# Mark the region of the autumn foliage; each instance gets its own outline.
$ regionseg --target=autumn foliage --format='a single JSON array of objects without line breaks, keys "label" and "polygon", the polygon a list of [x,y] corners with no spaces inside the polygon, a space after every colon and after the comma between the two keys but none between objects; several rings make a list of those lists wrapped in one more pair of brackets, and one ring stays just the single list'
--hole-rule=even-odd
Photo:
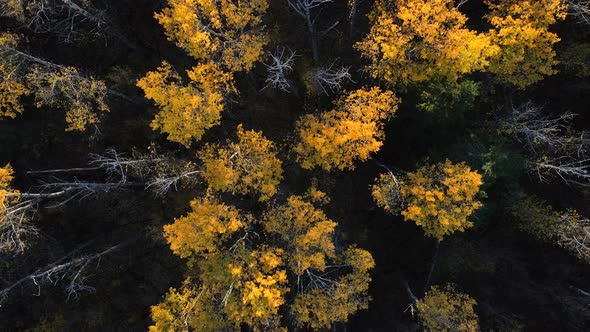
[{"label": "autumn foliage", "polygon": [[168,0],[168,6],[161,13],[157,13],[155,17],[164,28],[169,39],[176,42],[179,47],[183,48],[192,56],[198,60],[209,61],[214,61],[233,72],[237,71],[250,70],[255,62],[260,60],[264,53],[262,48],[268,43],[268,38],[262,31],[261,20],[268,7],[267,0],[250,0],[246,1],[226,0],[219,1],[209,0]]},{"label": "autumn foliage", "polygon": [[454,164],[447,160],[446,162],[423,167],[412,173],[407,173],[399,184],[390,174],[384,174],[378,177],[376,184],[372,187],[372,193],[376,203],[388,212],[392,213],[400,209],[405,221],[413,221],[424,229],[426,235],[441,240],[447,235],[472,227],[473,223],[468,219],[482,204],[477,200],[482,183],[482,175],[472,170],[464,163]]},{"label": "autumn foliage", "polygon": [[319,166],[325,170],[339,169],[337,170],[354,169],[354,162],[358,160],[364,161],[370,158],[371,154],[377,152],[383,144],[384,134],[383,129],[385,120],[392,118],[396,111],[399,100],[392,91],[382,91],[378,87],[368,89],[360,89],[349,93],[337,101],[335,109],[318,115],[309,114],[299,119],[296,125],[296,130],[299,140],[293,150],[297,155],[297,159],[303,168],[310,169]]},{"label": "autumn foliage", "polygon": [[475,332],[479,331],[478,317],[474,309],[476,301],[468,295],[459,292],[452,286],[447,286],[443,288],[433,286],[420,300],[416,301],[415,306],[420,320],[427,331],[438,332],[448,332],[452,331],[463,332]]},{"label": "autumn foliage", "polygon": [[7,208],[9,204],[13,203],[18,197],[11,197],[11,195],[18,194],[18,192],[10,188],[10,185],[13,179],[14,171],[10,164],[8,164],[1,168],[0,169],[0,217],[2,217],[2,212]]},{"label": "autumn foliage", "polygon": [[397,7],[395,11],[384,5],[378,6],[374,24],[366,38],[355,45],[362,56],[370,60],[369,70],[373,77],[380,78],[393,84],[418,82],[441,76],[454,81],[461,75],[486,69],[489,58],[499,52],[498,47],[492,44],[492,40],[488,35],[470,30],[466,26],[467,18],[454,6],[455,0],[402,0],[397,2]]},{"label": "autumn foliage", "polygon": [[561,40],[556,34],[548,30],[551,25],[566,18],[567,4],[560,0],[504,0],[486,2],[492,11],[486,17],[494,27],[490,34],[494,44],[499,46],[501,51],[492,60],[489,70],[504,80],[520,88],[524,88],[556,72],[554,66],[558,63],[555,59],[556,54],[552,46]]},{"label": "autumn foliage", "polygon": [[29,95],[33,95],[35,100],[35,107],[40,108],[47,107],[65,110],[66,131],[84,131],[91,125],[98,123],[101,114],[110,111],[106,102],[108,90],[104,81],[82,75],[76,68],[52,64],[28,55],[17,49],[21,40],[20,36],[3,32],[0,36],[0,117],[14,118],[24,112],[23,98]]},{"label": "autumn foliage", "polygon": [[180,75],[175,71],[169,63],[165,62],[156,70],[147,74],[136,83],[144,92],[147,98],[153,100],[160,109],[152,123],[152,128],[167,134],[169,140],[180,143],[186,146],[190,146],[193,140],[200,140],[206,130],[220,123],[221,113],[224,109],[226,95],[235,92],[232,75],[224,72],[215,64],[211,62],[197,65],[187,72],[189,83],[185,85]]},{"label": "autumn foliage", "polygon": [[203,176],[211,189],[221,191],[230,192],[234,194],[259,194],[261,202],[267,200],[277,192],[277,188],[282,178],[282,162],[277,158],[275,145],[263,136],[261,132],[251,130],[246,132],[240,124],[237,129],[238,142],[228,141],[226,145],[222,146],[216,144],[205,146],[199,155],[203,163]]},{"label": "autumn foliage", "polygon": [[165,227],[165,236],[174,253],[188,260],[191,275],[179,290],[171,289],[162,303],[151,308],[154,325],[150,327],[150,331],[161,331],[195,329],[200,331],[239,330],[244,324],[256,331],[284,330],[283,308],[291,313],[298,327],[327,328],[337,321],[346,321],[348,316],[366,307],[369,299],[366,293],[370,282],[369,272],[374,266],[374,261],[367,251],[354,247],[341,251],[337,250],[333,241],[333,234],[336,223],[328,218],[317,206],[326,202],[325,194],[312,188],[303,196],[289,196],[284,204],[270,207],[258,219],[213,197],[198,198],[191,202],[192,211]]},{"label": "autumn foliage", "polygon": [[566,18],[567,5],[562,0],[524,1],[516,0],[486,1],[490,11],[486,16],[493,28],[488,31],[478,32],[466,28],[467,18],[455,5],[458,1],[448,0],[399,0],[394,7],[378,1],[371,16],[373,24],[368,35],[356,45],[362,56],[370,61],[368,68],[372,76],[393,84],[405,84],[419,82],[439,77],[454,81],[463,75],[478,71],[494,73],[501,80],[523,88],[555,73],[555,52],[552,46],[559,41],[558,35],[547,30],[551,25]]}]

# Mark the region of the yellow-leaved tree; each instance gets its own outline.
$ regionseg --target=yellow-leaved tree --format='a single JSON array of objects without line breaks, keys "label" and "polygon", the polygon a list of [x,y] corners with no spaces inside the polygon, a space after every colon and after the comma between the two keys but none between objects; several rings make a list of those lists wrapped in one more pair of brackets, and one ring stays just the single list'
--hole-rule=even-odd
[{"label": "yellow-leaved tree", "polygon": [[[288,331],[282,324],[287,322],[291,326],[318,328],[329,328],[334,322],[343,321],[360,309],[366,308],[369,300],[367,295],[370,279],[369,271],[375,266],[371,253],[353,246],[341,252],[335,248],[332,237],[336,225],[315,205],[327,201],[324,193],[311,188],[304,196],[290,196],[283,205],[270,206],[258,219],[212,197],[196,199],[191,203],[192,211],[165,227],[165,235],[174,253],[188,260],[189,276],[179,289],[171,288],[162,303],[152,307],[153,324],[149,331],[193,330],[204,331],[239,331],[245,326],[255,331]],[[282,317],[289,310],[293,318],[290,322]]]},{"label": "yellow-leaved tree", "polygon": [[237,71],[250,70],[255,62],[261,59],[264,54],[263,47],[268,43],[268,38],[263,32],[261,21],[268,8],[268,0],[168,0],[168,7],[154,16],[164,28],[169,39],[185,50],[196,59],[206,61],[213,61],[233,72]]},{"label": "yellow-leaved tree", "polygon": [[391,174],[384,174],[378,177],[372,188],[373,197],[379,207],[383,207],[388,213],[394,213],[399,209],[405,221],[413,221],[424,230],[426,235],[441,240],[447,235],[470,228],[474,224],[468,219],[482,204],[477,197],[481,194],[482,176],[464,163],[454,164],[447,160],[443,163],[425,166],[412,173],[407,173],[400,182]]},{"label": "yellow-leaved tree", "polygon": [[68,67],[49,62],[26,53],[18,49],[21,38],[17,35],[3,32],[0,36],[0,117],[14,118],[25,110],[21,102],[22,97],[32,94],[35,98],[35,104],[36,108],[48,107],[66,110],[65,120],[67,124],[66,131],[82,131],[99,121],[100,114],[110,110],[106,102],[108,90],[104,81],[84,76],[75,67]]},{"label": "yellow-leaved tree", "polygon": [[495,28],[490,33],[494,44],[499,46],[501,51],[491,60],[489,71],[496,74],[503,80],[509,82],[520,88],[524,88],[540,80],[544,77],[556,73],[554,66],[558,63],[555,59],[556,54],[552,46],[561,40],[556,34],[548,30],[550,26],[560,20],[565,20],[567,13],[567,5],[565,1],[559,0],[504,0],[500,1],[486,1],[491,11],[486,17]]},{"label": "yellow-leaved tree", "polygon": [[6,64],[0,63],[0,118],[4,117],[13,118],[24,112],[24,108],[21,102],[22,97],[29,95],[30,91],[24,83],[18,76],[10,74],[14,70]]},{"label": "yellow-leaved tree", "polygon": [[415,306],[418,316],[422,324],[427,331],[438,332],[448,332],[452,331],[461,332],[475,332],[479,331],[478,317],[473,307],[478,303],[472,298],[466,294],[461,293],[455,290],[454,286],[448,285],[443,288],[434,286],[427,292],[422,299],[416,301]]},{"label": "yellow-leaved tree", "polygon": [[165,62],[155,71],[149,72],[136,83],[142,89],[148,99],[152,99],[160,109],[151,125],[153,129],[168,134],[168,140],[180,143],[189,147],[194,139],[199,141],[207,129],[219,124],[227,95],[235,92],[232,75],[224,72],[213,62],[199,64],[187,72],[189,83],[184,85],[180,76],[169,63]]},{"label": "yellow-leaved tree", "polygon": [[100,112],[108,112],[110,109],[106,103],[107,91],[106,85],[103,81],[91,79],[87,79],[81,76],[77,69],[72,67],[63,67],[59,70],[55,71],[48,71],[41,66],[34,66],[32,70],[27,74],[26,79],[27,83],[34,92],[36,105],[39,108],[45,106],[56,108],[62,108],[66,110],[65,118],[67,125],[66,131],[84,131],[89,125],[96,124],[99,120],[99,116]]},{"label": "yellow-leaved tree", "polygon": [[382,91],[377,86],[370,89],[361,89],[351,92],[337,101],[335,109],[318,115],[305,115],[296,122],[296,131],[299,141],[293,149],[297,155],[297,159],[303,168],[310,169],[318,166],[329,171],[335,168],[340,170],[354,169],[354,162],[358,160],[363,161],[369,159],[371,154],[377,152],[383,144],[384,134],[383,129],[385,120],[393,117],[397,109],[399,100],[392,91]]},{"label": "yellow-leaved tree", "polygon": [[335,257],[335,249],[332,238],[336,223],[329,219],[322,210],[318,209],[313,203],[325,202],[325,194],[314,190],[306,197],[293,195],[289,197],[286,204],[272,209],[264,216],[263,225],[268,233],[277,235],[289,249],[289,267],[296,275],[300,276],[311,268],[321,271],[325,270],[327,260]]},{"label": "yellow-leaved tree", "polygon": [[264,202],[276,194],[278,186],[282,178],[282,161],[278,159],[276,149],[272,141],[267,139],[259,132],[251,130],[245,131],[240,124],[237,128],[238,143],[229,141],[223,146],[216,144],[206,146],[199,152],[199,156],[203,162],[203,170],[202,175],[211,189],[239,194],[245,194],[252,193],[260,195],[259,199]]},{"label": "yellow-leaved tree", "polygon": [[382,79],[392,84],[406,84],[428,80],[434,77],[443,77],[454,82],[461,75],[485,69],[489,63],[488,59],[500,51],[498,47],[492,44],[492,39],[486,34],[474,32],[466,27],[467,18],[455,6],[455,0],[399,0],[395,10],[378,1],[372,16],[375,20],[368,35],[356,45],[362,56],[370,61],[369,70],[373,77]]},{"label": "yellow-leaved tree", "polygon": [[14,171],[10,164],[8,164],[1,168],[0,169],[0,221],[3,219],[2,216],[6,208],[17,200],[19,192],[11,188],[10,185],[13,179]]}]

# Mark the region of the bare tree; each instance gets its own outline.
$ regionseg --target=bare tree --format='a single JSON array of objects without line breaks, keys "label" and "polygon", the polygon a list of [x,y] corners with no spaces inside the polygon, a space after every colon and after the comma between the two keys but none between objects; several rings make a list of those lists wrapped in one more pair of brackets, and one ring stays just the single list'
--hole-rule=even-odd
[{"label": "bare tree", "polygon": [[266,89],[267,87],[280,89],[285,92],[290,92],[292,86],[287,77],[288,74],[293,71],[295,57],[297,56],[295,52],[289,50],[287,54],[284,47],[276,50],[274,53],[269,53],[270,59],[270,63],[265,63],[267,70],[266,86],[262,89]]},{"label": "bare tree", "polygon": [[17,288],[32,287],[35,291],[34,296],[39,296],[41,292],[41,288],[46,285],[56,285],[59,283],[64,283],[64,289],[67,299],[78,297],[80,292],[93,292],[96,290],[85,283],[87,278],[87,269],[94,263],[98,264],[103,257],[121,248],[126,243],[109,247],[109,248],[98,253],[87,255],[77,255],[81,248],[38,270],[4,287],[0,291],[0,304],[7,300],[8,296]]},{"label": "bare tree", "polygon": [[[318,35],[316,27],[316,23],[319,13],[315,15],[313,13],[314,10],[320,6],[325,3],[333,2],[333,0],[288,0],[289,6],[300,16],[305,20],[308,31],[310,35],[312,50],[313,59],[316,64],[319,63]],[[329,28],[323,33],[325,33],[335,27],[338,22],[337,22]]]},{"label": "bare tree", "polygon": [[13,0],[9,1],[3,0],[4,4],[0,5],[0,16],[10,17],[16,19],[25,27],[36,33],[52,33],[57,35],[63,42],[68,43],[75,42],[83,39],[104,37],[108,35],[116,38],[128,47],[136,48],[125,36],[111,26],[105,17],[105,10],[97,9],[90,0]]},{"label": "bare tree", "polygon": [[22,253],[30,246],[30,240],[38,236],[39,232],[37,228],[31,221],[34,211],[34,202],[30,201],[24,201],[9,207],[0,212],[0,254],[10,254],[17,255]]},{"label": "bare tree", "polygon": [[569,11],[568,12],[569,15],[575,18],[578,22],[586,24],[590,24],[590,0],[568,0],[567,2]]},{"label": "bare tree", "polygon": [[529,156],[527,163],[529,169],[537,175],[540,181],[545,182],[552,178],[556,177],[568,184],[590,186],[590,134],[583,131],[577,131],[573,129],[572,121],[576,114],[566,113],[556,117],[551,117],[544,115],[541,108],[529,102],[513,110],[512,114],[501,125],[502,131],[511,135],[524,144],[525,149]]},{"label": "bare tree", "polygon": [[331,92],[337,92],[342,89],[342,84],[347,80],[352,81],[351,74],[349,73],[350,67],[336,67],[335,62],[327,67],[323,67],[317,70],[313,76],[313,82],[316,89],[320,90],[327,95]]},{"label": "bare tree", "polygon": [[152,190],[157,196],[162,196],[166,194],[173,189],[174,191],[178,190],[178,186],[180,181],[186,181],[191,182],[195,180],[194,176],[202,172],[199,170],[194,170],[192,171],[188,170],[183,172],[175,174],[159,174],[150,179],[146,184],[146,189]]}]

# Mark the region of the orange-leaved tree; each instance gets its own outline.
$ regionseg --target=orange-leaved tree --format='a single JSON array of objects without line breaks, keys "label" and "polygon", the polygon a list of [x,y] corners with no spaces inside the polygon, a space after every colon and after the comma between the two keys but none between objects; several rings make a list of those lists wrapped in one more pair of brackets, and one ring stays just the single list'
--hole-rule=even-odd
[{"label": "orange-leaved tree", "polygon": [[203,170],[202,175],[211,189],[216,190],[230,192],[234,194],[244,194],[253,193],[259,195],[261,201],[267,200],[276,194],[278,186],[282,178],[282,162],[278,158],[274,143],[263,136],[261,132],[250,130],[246,131],[240,124],[237,128],[238,142],[229,141],[223,146],[217,144],[207,145],[199,152],[199,156],[203,162]]},{"label": "orange-leaved tree", "polygon": [[224,72],[213,62],[199,64],[187,72],[189,83],[184,85],[180,76],[169,63],[165,62],[155,71],[149,72],[136,83],[143,90],[147,98],[153,100],[160,109],[151,125],[153,129],[168,134],[168,140],[180,143],[189,147],[194,139],[199,141],[206,130],[220,123],[221,119],[221,113],[224,109],[227,95],[235,92],[232,75]]},{"label": "orange-leaved tree", "polygon": [[[192,211],[165,227],[165,235],[174,253],[188,260],[190,275],[178,290],[171,288],[162,303],[152,307],[152,317],[154,324],[149,331],[191,330],[208,331],[239,331],[244,325],[255,331],[286,331],[282,324],[315,328],[329,328],[334,322],[343,321],[360,309],[366,308],[369,299],[367,295],[370,280],[369,271],[375,266],[371,254],[353,246],[343,251],[337,250],[332,240],[335,224],[316,205],[326,201],[324,193],[311,188],[306,195],[288,197],[286,203],[269,207],[258,219],[211,196],[194,200],[191,204]],[[287,321],[282,315],[289,311],[293,320]]]},{"label": "orange-leaved tree", "polygon": [[393,117],[396,111],[399,100],[392,91],[382,91],[377,86],[370,89],[361,89],[351,92],[337,101],[335,109],[319,115],[305,115],[297,121],[296,130],[299,141],[293,149],[297,155],[297,159],[303,168],[310,169],[318,166],[328,171],[335,168],[340,170],[354,169],[354,162],[358,160],[363,161],[369,159],[371,154],[377,152],[383,144],[384,134],[383,129],[385,120]]},{"label": "orange-leaved tree", "polygon": [[169,39],[185,50],[196,59],[206,61],[213,61],[233,72],[245,70],[250,70],[255,62],[260,60],[264,54],[263,47],[268,43],[268,38],[263,32],[261,21],[268,8],[268,0],[249,0],[245,1],[229,0],[168,0],[168,7],[154,16],[164,28]]},{"label": "orange-leaved tree", "polygon": [[406,174],[401,180],[397,180],[393,174],[384,174],[378,177],[372,188],[372,194],[377,204],[388,212],[393,213],[399,210],[406,221],[413,221],[424,229],[426,235],[435,238],[440,241],[445,236],[472,227],[473,223],[468,219],[482,204],[478,199],[482,183],[482,176],[464,163],[454,164],[447,160],[443,163],[421,167],[415,172]]},{"label": "orange-leaved tree", "polygon": [[503,0],[501,1],[486,1],[491,11],[486,17],[495,28],[490,33],[494,44],[499,46],[501,51],[491,60],[490,72],[497,74],[499,78],[520,88],[524,88],[540,80],[544,77],[556,73],[554,66],[558,63],[555,59],[556,54],[553,47],[560,39],[556,34],[548,30],[550,26],[560,20],[565,20],[567,13],[567,5],[565,1],[559,0]]},{"label": "orange-leaved tree", "polygon": [[8,164],[1,168],[0,169],[0,222],[3,220],[2,216],[4,212],[9,205],[14,203],[18,198],[18,191],[11,188],[10,185],[13,179],[14,171],[10,164]]},{"label": "orange-leaved tree", "polygon": [[488,35],[470,30],[466,26],[467,17],[454,6],[455,0],[399,0],[395,10],[379,1],[372,16],[375,21],[368,35],[356,45],[362,56],[370,60],[369,70],[373,77],[380,78],[392,84],[406,84],[428,80],[434,77],[442,77],[454,81],[462,75],[485,69],[489,63],[488,59],[499,51],[498,47],[492,44],[492,40]]}]

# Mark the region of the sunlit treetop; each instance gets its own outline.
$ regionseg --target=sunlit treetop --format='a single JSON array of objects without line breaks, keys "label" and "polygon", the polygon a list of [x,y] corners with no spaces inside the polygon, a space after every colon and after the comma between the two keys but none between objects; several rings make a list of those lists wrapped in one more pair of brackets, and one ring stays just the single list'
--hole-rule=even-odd
[{"label": "sunlit treetop", "polygon": [[362,56],[370,60],[369,70],[373,77],[380,78],[392,84],[404,84],[425,81],[436,76],[454,80],[464,74],[484,70],[489,64],[489,58],[499,52],[498,47],[492,44],[491,38],[485,34],[475,32],[466,27],[467,18],[454,6],[455,0],[400,0],[395,10],[383,3],[378,1],[373,16],[375,21],[367,37],[356,45]]},{"label": "sunlit treetop", "polygon": [[351,92],[337,101],[335,109],[318,115],[306,115],[299,119],[296,125],[296,131],[299,141],[293,149],[297,155],[297,159],[303,168],[309,169],[319,167],[329,171],[333,169],[343,170],[348,169],[354,169],[354,162],[358,160],[365,161],[370,158],[371,154],[377,152],[383,144],[384,135],[383,128],[385,120],[393,117],[396,111],[399,100],[392,91],[381,91],[378,87],[368,89],[361,89]]},{"label": "sunlit treetop", "polygon": [[376,265],[371,255],[368,251],[351,246],[339,255],[337,263],[349,269],[350,273],[343,275],[340,279],[332,280],[325,278],[311,271],[307,273],[308,280],[304,287],[305,291],[299,293],[290,308],[291,314],[295,319],[295,325],[302,327],[307,327],[315,330],[329,328],[336,322],[346,322],[350,316],[360,310],[367,309],[370,298],[366,295],[371,280],[369,272]]},{"label": "sunlit treetop", "polygon": [[261,201],[267,200],[276,194],[280,182],[282,178],[282,162],[278,158],[274,143],[263,136],[261,132],[250,130],[246,131],[240,124],[237,129],[238,142],[229,141],[223,146],[217,144],[205,146],[203,150],[199,152],[199,156],[203,162],[203,176],[211,189],[239,194],[258,194]]},{"label": "sunlit treetop", "polygon": [[231,0],[168,0],[168,7],[154,16],[164,28],[169,39],[174,41],[196,59],[208,61],[212,60],[221,64],[230,71],[250,70],[255,62],[261,59],[263,55],[263,48],[269,40],[262,31],[261,20],[268,8],[268,0],[247,0],[243,1]]},{"label": "sunlit treetop", "polygon": [[288,248],[290,269],[297,275],[302,275],[307,269],[311,268],[324,271],[328,258],[335,258],[335,249],[332,238],[336,223],[329,219],[322,210],[315,207],[312,201],[324,198],[324,193],[314,190],[305,196],[290,196],[285,204],[274,208],[267,212],[264,218],[263,223],[266,231],[271,234],[277,234]]},{"label": "sunlit treetop", "polygon": [[193,140],[200,140],[206,130],[220,123],[221,119],[221,113],[225,106],[225,99],[227,95],[235,92],[232,75],[221,70],[218,66],[211,62],[199,64],[187,72],[189,83],[184,85],[179,74],[175,72],[170,64],[165,62],[155,71],[149,72],[136,84],[144,91],[146,98],[153,100],[160,109],[151,125],[153,129],[168,134],[168,140],[182,144],[189,147]]},{"label": "sunlit treetop", "polygon": [[164,226],[164,233],[172,251],[179,256],[185,258],[195,255],[218,254],[222,244],[233,237],[235,233],[247,227],[251,220],[249,216],[244,215],[234,208],[219,202],[214,198],[210,197],[200,199],[196,199],[190,202],[192,211],[183,217],[177,218],[173,224]]},{"label": "sunlit treetop", "polygon": [[222,331],[239,331],[242,326],[247,325],[255,331],[286,331],[280,327],[279,308],[284,304],[287,291],[287,274],[283,267],[282,250],[274,248],[263,247],[252,251],[245,251],[239,247],[232,253],[224,252],[219,256],[212,256],[198,262],[199,268],[202,272],[198,284],[195,280],[187,279],[180,290],[171,289],[162,303],[152,307],[152,317],[154,324],[150,327],[150,331],[168,331],[189,330],[213,332]]},{"label": "sunlit treetop", "polygon": [[424,229],[426,235],[441,240],[445,236],[457,231],[462,231],[473,226],[472,222],[468,220],[474,211],[481,207],[482,203],[477,200],[482,183],[482,176],[464,163],[454,164],[447,160],[446,162],[422,167],[415,172],[407,174],[401,186],[400,192],[405,208],[401,213],[406,221],[413,221]]},{"label": "sunlit treetop", "polygon": [[18,191],[15,190],[9,187],[13,179],[14,171],[9,163],[3,167],[0,170],[0,216],[3,210],[5,209],[12,203],[18,199],[17,197],[11,195],[18,195]]},{"label": "sunlit treetop", "polygon": [[415,305],[418,316],[422,324],[427,331],[438,332],[448,332],[452,331],[463,332],[475,332],[479,331],[478,317],[474,309],[476,301],[468,295],[458,292],[451,286],[441,288],[434,286],[427,292],[422,299],[416,301]]},{"label": "sunlit treetop", "polygon": [[262,330],[269,326],[277,325],[280,320],[279,309],[285,302],[285,296],[288,291],[287,282],[287,272],[284,268],[283,249],[264,247],[253,251],[246,255],[242,256],[242,260],[230,264],[229,268],[234,282],[234,287],[239,290],[239,294],[231,294],[225,310],[230,321],[234,322],[235,327],[239,328],[243,322],[258,331]]},{"label": "sunlit treetop", "polygon": [[490,32],[494,44],[498,45],[501,51],[491,61],[490,71],[498,75],[500,79],[513,84],[520,88],[524,88],[540,80],[544,77],[556,73],[554,66],[558,63],[555,59],[556,54],[552,46],[561,40],[556,34],[547,30],[551,25],[566,18],[567,6],[564,1],[558,0],[505,0],[501,1],[487,1],[490,11],[486,17],[494,27]]},{"label": "sunlit treetop", "polygon": [[254,331],[288,331],[282,324],[287,324],[291,327],[328,328],[336,322],[345,322],[351,315],[368,306],[369,298],[367,293],[371,279],[369,273],[376,265],[369,251],[352,246],[345,250],[337,249],[333,241],[333,234],[336,224],[319,209],[319,205],[328,202],[327,195],[313,187],[302,196],[292,195],[281,205],[269,205],[258,220],[210,196],[196,199],[191,203],[192,211],[165,227],[165,236],[175,254],[188,259],[189,276],[179,290],[171,288],[162,303],[152,307],[152,324],[150,331],[192,330],[205,331],[239,331],[246,326]]}]

